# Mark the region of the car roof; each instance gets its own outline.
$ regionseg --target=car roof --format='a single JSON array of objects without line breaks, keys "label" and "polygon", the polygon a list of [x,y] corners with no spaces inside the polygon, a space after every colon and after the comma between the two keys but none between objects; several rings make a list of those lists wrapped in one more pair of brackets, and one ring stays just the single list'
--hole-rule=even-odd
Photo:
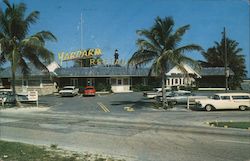
[{"label": "car roof", "polygon": [[85,86],[85,88],[94,88],[94,86]]},{"label": "car roof", "polygon": [[217,93],[214,95],[225,96],[239,96],[246,95],[250,95],[249,93]]},{"label": "car roof", "polygon": [[62,88],[75,88],[75,86],[65,86]]}]

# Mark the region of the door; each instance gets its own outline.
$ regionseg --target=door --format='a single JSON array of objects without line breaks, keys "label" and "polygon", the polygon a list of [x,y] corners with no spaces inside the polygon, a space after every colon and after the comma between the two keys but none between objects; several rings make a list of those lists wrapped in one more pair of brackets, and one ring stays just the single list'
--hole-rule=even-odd
[{"label": "door", "polygon": [[78,87],[78,78],[71,78],[71,85],[77,87]]},{"label": "door", "polygon": [[121,78],[117,78],[117,83],[116,81],[117,87],[116,85],[117,91],[118,92],[123,92],[124,91],[123,84],[123,79]]},{"label": "door", "polygon": [[87,78],[87,82],[86,86],[94,86],[95,84],[95,79],[93,78]]},{"label": "door", "polygon": [[221,102],[216,105],[220,108],[218,109],[230,109],[234,108],[232,104],[232,101],[230,96],[220,96],[221,99],[218,101]]}]

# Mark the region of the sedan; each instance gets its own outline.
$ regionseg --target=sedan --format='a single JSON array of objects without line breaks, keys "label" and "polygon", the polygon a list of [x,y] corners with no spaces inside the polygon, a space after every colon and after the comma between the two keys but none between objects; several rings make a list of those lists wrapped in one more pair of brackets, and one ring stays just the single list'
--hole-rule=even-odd
[{"label": "sedan", "polygon": [[96,92],[96,89],[92,86],[87,86],[84,88],[83,95],[86,96],[95,96]]},{"label": "sedan", "polygon": [[62,96],[76,96],[78,94],[78,90],[79,89],[75,88],[75,86],[67,86],[63,87],[63,89],[59,91],[59,94]]}]

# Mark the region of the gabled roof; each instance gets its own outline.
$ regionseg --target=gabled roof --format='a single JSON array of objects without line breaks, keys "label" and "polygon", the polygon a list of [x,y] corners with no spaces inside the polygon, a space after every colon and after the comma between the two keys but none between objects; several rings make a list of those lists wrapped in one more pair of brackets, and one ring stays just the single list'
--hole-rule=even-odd
[{"label": "gabled roof", "polygon": [[110,76],[108,77],[119,76],[148,76],[149,70],[148,68],[136,68],[118,67],[120,66],[114,67],[99,66],[95,66],[93,67],[77,67],[63,68],[59,68],[55,70],[56,76],[59,77],[103,77]]},{"label": "gabled roof", "polygon": [[[175,66],[167,73],[165,74],[168,76],[175,75],[184,74],[184,72],[176,66]],[[201,78],[201,75],[188,65],[186,64],[183,65],[183,66],[188,74],[192,74],[196,75],[197,78]]]}]

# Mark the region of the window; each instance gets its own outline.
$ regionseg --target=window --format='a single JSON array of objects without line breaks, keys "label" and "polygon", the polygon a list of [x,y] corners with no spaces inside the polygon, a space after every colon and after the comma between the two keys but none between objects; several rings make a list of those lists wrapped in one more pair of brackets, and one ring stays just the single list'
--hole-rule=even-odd
[{"label": "window", "polygon": [[182,83],[182,79],[180,77],[179,82],[180,86]]},{"label": "window", "polygon": [[[128,78],[125,78],[123,79],[124,83],[123,81],[124,85],[128,85]],[[144,80],[145,82],[145,77]]]},{"label": "window", "polygon": [[178,82],[178,79],[175,79],[175,83],[177,86]]},{"label": "window", "polygon": [[116,85],[116,79],[114,78],[111,79],[111,84],[114,85]]},{"label": "window", "polygon": [[28,80],[23,80],[22,82],[22,86],[27,87],[28,87]]},{"label": "window", "polygon": [[224,100],[230,100],[230,96],[221,96],[221,99]]},{"label": "window", "polygon": [[218,95],[214,95],[213,98],[215,100],[220,100],[220,97]]},{"label": "window", "polygon": [[118,79],[117,82],[118,85],[122,85],[122,80],[120,79]]},{"label": "window", "polygon": [[235,100],[241,100],[250,99],[250,97],[246,95],[241,95],[243,96],[233,96],[231,97]]}]

